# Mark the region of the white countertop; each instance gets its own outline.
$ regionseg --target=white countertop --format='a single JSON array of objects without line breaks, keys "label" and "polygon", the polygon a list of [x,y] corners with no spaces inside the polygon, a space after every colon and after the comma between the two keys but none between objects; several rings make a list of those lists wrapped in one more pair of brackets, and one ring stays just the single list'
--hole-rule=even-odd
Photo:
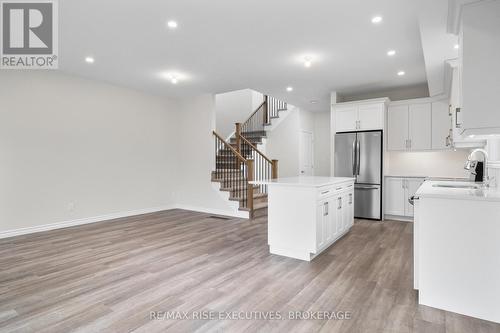
[{"label": "white countertop", "polygon": [[250,182],[251,184],[260,185],[290,186],[311,187],[320,187],[329,185],[333,185],[350,181],[354,182],[356,178],[342,177],[328,177],[306,176],[301,176],[297,177],[290,177],[280,178],[268,180],[258,181],[254,181]]},{"label": "white countertop", "polygon": [[456,188],[442,187],[436,187],[435,185],[443,184],[470,185],[477,185],[477,183],[460,181],[426,181],[417,191],[414,195],[423,198],[442,198],[466,200],[500,201],[500,188],[496,187],[492,187],[488,188],[482,187],[478,189]]},{"label": "white countertop", "polygon": [[389,178],[415,178],[428,180],[433,181],[467,181],[468,179],[464,177],[457,177],[441,176],[437,176],[417,175],[412,175],[408,176],[402,175],[384,175],[384,177]]}]

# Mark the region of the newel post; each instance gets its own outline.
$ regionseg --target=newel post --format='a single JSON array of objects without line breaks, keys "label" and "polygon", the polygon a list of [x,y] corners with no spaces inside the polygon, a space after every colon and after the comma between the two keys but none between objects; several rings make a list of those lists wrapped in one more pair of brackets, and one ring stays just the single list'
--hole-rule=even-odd
[{"label": "newel post", "polygon": [[241,123],[237,123],[235,124],[236,126],[235,134],[236,140],[236,148],[237,152],[241,154]]},{"label": "newel post", "polygon": [[273,179],[277,179],[278,177],[278,160],[274,159],[272,161],[272,169],[271,178]]},{"label": "newel post", "polygon": [[253,216],[253,185],[249,183],[254,180],[254,160],[252,159],[247,159],[247,199],[248,207],[250,210],[250,218],[254,217]]}]

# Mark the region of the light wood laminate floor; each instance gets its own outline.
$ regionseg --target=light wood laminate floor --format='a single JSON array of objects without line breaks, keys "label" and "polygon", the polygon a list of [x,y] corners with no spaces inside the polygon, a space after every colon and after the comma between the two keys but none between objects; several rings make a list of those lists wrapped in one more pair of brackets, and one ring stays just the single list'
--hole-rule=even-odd
[{"label": "light wood laminate floor", "polygon": [[[236,219],[224,220],[205,214],[179,210],[162,212],[0,240],[0,332],[166,332],[222,332],[434,332],[500,332],[500,325],[418,305],[416,292],[412,288],[412,223],[391,222],[358,221],[347,235],[310,263],[269,254],[267,244],[267,222],[265,216],[252,221]],[[351,320],[150,320],[151,311],[186,311],[190,317],[195,311],[278,311],[286,319],[289,311],[346,311],[351,313]]]}]

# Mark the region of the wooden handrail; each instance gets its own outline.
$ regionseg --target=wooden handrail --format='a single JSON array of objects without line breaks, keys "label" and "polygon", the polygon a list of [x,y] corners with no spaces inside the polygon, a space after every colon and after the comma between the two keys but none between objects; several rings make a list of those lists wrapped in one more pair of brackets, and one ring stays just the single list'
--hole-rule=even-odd
[{"label": "wooden handrail", "polygon": [[270,163],[273,163],[273,161],[263,154],[259,149],[243,136],[240,133],[240,138],[248,145],[252,147],[252,149],[253,149],[259,154],[266,160]]},{"label": "wooden handrail", "polygon": [[218,134],[217,134],[215,130],[214,129],[213,134],[223,142],[226,147],[230,149],[241,162],[246,163],[247,161],[240,153],[229,144]]},{"label": "wooden handrail", "polygon": [[252,118],[260,109],[263,105],[267,103],[267,98],[264,99],[264,100],[256,109],[242,124],[244,124]]}]

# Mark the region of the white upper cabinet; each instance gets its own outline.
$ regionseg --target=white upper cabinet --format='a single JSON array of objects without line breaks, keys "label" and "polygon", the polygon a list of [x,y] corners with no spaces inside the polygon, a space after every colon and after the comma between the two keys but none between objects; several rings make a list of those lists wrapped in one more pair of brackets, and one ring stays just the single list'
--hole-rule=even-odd
[{"label": "white upper cabinet", "polygon": [[449,115],[447,100],[443,100],[424,98],[420,99],[394,102],[389,106],[387,114],[387,150],[392,151],[423,151],[447,149],[452,148],[446,145],[449,140],[449,136],[451,125],[451,119]]},{"label": "white upper cabinet", "polygon": [[421,104],[409,104],[409,129],[408,146],[410,150],[431,150],[431,134],[432,114],[431,103],[423,103]]},{"label": "white upper cabinet", "polygon": [[385,108],[385,103],[376,103],[374,104],[365,104],[359,105],[358,110],[358,115],[359,129],[364,130],[371,130],[382,129],[384,128]]},{"label": "white upper cabinet", "polygon": [[336,132],[342,132],[353,131],[357,130],[358,110],[357,106],[351,105],[344,106],[335,106],[336,118]]},{"label": "white upper cabinet", "polygon": [[388,141],[387,145],[388,150],[395,151],[402,151],[408,149],[407,142],[409,134],[409,128],[408,126],[409,122],[408,105],[399,105],[397,106],[389,106],[387,119],[388,119],[387,135]]},{"label": "white upper cabinet", "polygon": [[461,104],[463,116],[462,128],[466,135],[477,134],[500,134],[500,113],[498,109],[498,103],[500,92],[500,1],[482,1],[462,6],[462,15],[460,41],[460,65],[461,73],[459,77],[461,82]]},{"label": "white upper cabinet", "polygon": [[449,149],[451,144],[451,116],[449,110],[449,105],[446,100],[431,103],[432,105],[432,150],[440,150]]},{"label": "white upper cabinet", "polygon": [[378,99],[376,100],[372,100],[334,104],[332,109],[335,114],[335,117],[334,115],[336,132],[342,132],[384,129],[384,124],[386,105],[387,99]]}]

